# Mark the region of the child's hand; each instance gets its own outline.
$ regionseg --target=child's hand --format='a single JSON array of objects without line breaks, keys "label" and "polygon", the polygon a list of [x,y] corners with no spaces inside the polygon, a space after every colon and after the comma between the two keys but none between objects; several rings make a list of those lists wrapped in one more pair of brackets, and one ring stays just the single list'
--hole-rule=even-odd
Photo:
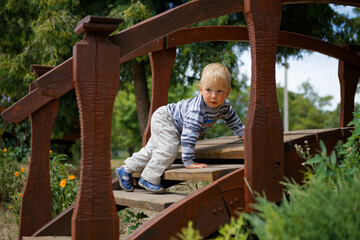
[{"label": "child's hand", "polygon": [[244,141],[245,141],[245,135],[242,135],[241,139]]},{"label": "child's hand", "polygon": [[190,169],[195,169],[204,168],[208,168],[208,165],[203,163],[193,163],[193,164],[185,168]]}]

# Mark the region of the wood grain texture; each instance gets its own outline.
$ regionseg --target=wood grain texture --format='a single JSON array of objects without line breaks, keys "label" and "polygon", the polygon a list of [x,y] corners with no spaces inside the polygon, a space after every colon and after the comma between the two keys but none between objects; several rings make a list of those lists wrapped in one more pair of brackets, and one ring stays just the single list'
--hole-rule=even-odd
[{"label": "wood grain texture", "polygon": [[341,106],[340,111],[340,116],[339,127],[346,127],[353,118],[354,107],[354,103],[357,86],[360,76],[360,67],[356,68],[347,62],[340,60],[338,70],[338,74],[340,85]]},{"label": "wood grain texture", "polygon": [[357,0],[282,0],[282,3],[285,4],[296,4],[313,3],[331,3],[339,5],[351,6],[360,7],[360,2]]},{"label": "wood grain texture", "polygon": [[48,97],[58,98],[62,96],[74,88],[73,83],[73,58],[69,58],[69,59],[65,61],[47,73],[38,78],[34,83],[39,90],[41,95],[50,96]]},{"label": "wood grain texture", "polygon": [[236,0],[222,0],[224,1],[210,0],[206,1],[200,0],[194,0],[157,15],[120,32],[111,37],[111,41],[122,49],[121,55],[124,56],[147,44],[163,37],[177,30],[207,19],[213,18],[236,12],[241,12],[243,8],[243,4],[242,1]]},{"label": "wood grain texture", "polygon": [[175,60],[176,54],[176,48],[169,48],[171,49],[163,50],[159,51],[150,53],[149,56],[151,66],[152,76],[152,89],[151,104],[148,117],[148,121],[147,126],[144,132],[143,139],[143,146],[145,146],[151,134],[150,127],[151,129],[151,119],[152,115],[158,108],[167,104],[168,102],[168,96],[169,82],[173,64]]},{"label": "wood grain texture", "polygon": [[24,236],[30,236],[47,222],[51,220],[52,214],[52,207],[53,199],[50,182],[49,167],[49,155],[51,135],[54,121],[59,107],[59,100],[52,100],[31,115],[31,152],[29,168],[29,172],[21,200],[21,204],[19,224],[19,240]]},{"label": "wood grain texture", "polygon": [[245,177],[249,185],[245,187],[245,210],[252,211],[250,205],[255,202],[252,192],[265,193],[268,200],[275,202],[281,201],[282,195],[282,187],[279,182],[283,180],[284,170],[283,129],[276,96],[275,67],[276,54],[282,8],[280,0],[244,0],[244,12],[248,27],[251,51],[252,69],[250,98],[245,129]]},{"label": "wood grain texture", "polygon": [[110,158],[111,124],[114,101],[116,96],[119,84],[120,64],[120,50],[117,46],[112,44],[108,37],[101,34],[89,32],[74,48],[73,53],[74,85],[78,103],[81,131],[81,150],[82,154],[81,159],[80,182],[73,215],[72,220],[72,239],[118,239],[119,233],[119,221],[112,191],[112,183],[110,167]]},{"label": "wood grain texture", "polygon": [[173,203],[182,199],[187,195],[183,194],[178,194],[169,192],[162,194],[155,194],[151,192],[145,190],[139,189],[135,189],[135,192],[117,191],[113,191],[114,196],[116,204],[123,206],[132,207],[147,210],[159,212],[170,206]]},{"label": "wood grain texture", "polygon": [[[183,164],[172,164],[169,169],[165,170],[163,177],[162,175],[162,180],[168,180],[191,181],[214,181],[231,172],[240,168],[245,167],[241,164],[210,164],[208,168],[196,169],[186,169]],[[134,173],[132,177],[140,178],[141,173]]]},{"label": "wood grain texture", "polygon": [[[205,237],[214,232],[222,225],[230,220],[230,210],[226,207],[233,205],[239,212],[243,207],[243,200],[242,196],[243,188],[243,170],[239,169],[189,195],[181,200],[173,204],[136,230],[126,238],[127,240],[132,239],[144,239],[149,240],[154,239],[168,239],[171,237],[176,237],[176,234],[181,231],[182,228],[187,226],[188,222],[191,220],[195,229],[199,229],[201,235]],[[223,195],[227,193],[227,197],[224,199]]]}]

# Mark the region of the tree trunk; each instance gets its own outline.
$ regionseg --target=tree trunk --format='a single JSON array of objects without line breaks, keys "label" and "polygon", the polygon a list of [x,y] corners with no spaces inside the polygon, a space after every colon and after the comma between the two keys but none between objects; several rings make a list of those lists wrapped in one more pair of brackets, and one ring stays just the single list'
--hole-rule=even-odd
[{"label": "tree trunk", "polygon": [[132,66],[132,75],[134,82],[134,89],[136,101],[137,113],[139,125],[141,136],[143,136],[147,123],[148,119],[148,115],[150,107],[149,93],[146,76],[145,70],[145,66],[144,62],[140,62],[140,63],[135,60]]}]

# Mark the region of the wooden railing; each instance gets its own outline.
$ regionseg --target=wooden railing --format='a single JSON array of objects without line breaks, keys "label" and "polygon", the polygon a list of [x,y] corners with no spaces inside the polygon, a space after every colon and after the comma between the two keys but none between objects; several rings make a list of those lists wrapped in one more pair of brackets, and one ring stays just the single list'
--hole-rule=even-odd
[{"label": "wooden railing", "polygon": [[[282,142],[283,132],[275,93],[275,56],[277,44],[314,50],[340,59],[339,71],[342,105],[340,127],[345,126],[351,118],[356,84],[359,78],[360,57],[350,49],[335,46],[318,40],[297,34],[278,31],[281,18],[281,3],[299,3],[304,1],[263,0],[259,1],[249,0],[242,1],[234,0],[219,1],[213,0],[195,0],[147,20],[110,37],[108,35],[118,27],[119,19],[89,16],[80,21],[75,31],[79,34],[85,34],[84,39],[75,45],[73,57],[56,67],[33,67],[39,78],[31,85],[29,94],[1,114],[5,121],[18,123],[31,114],[32,125],[32,144],[29,174],[22,201],[19,237],[32,234],[51,218],[52,199],[49,178],[49,157],[50,139],[53,123],[58,107],[58,98],[75,87],[80,115],[82,150],[80,184],[72,221],[72,239],[118,239],[119,224],[111,189],[110,156],[110,132],[112,109],[118,85],[120,63],[149,52],[153,76],[152,101],[150,115],[160,106],[167,103],[168,81],[176,54],[176,47],[190,42],[223,40],[238,41],[250,41],[252,60],[251,96],[246,125],[245,176],[252,189],[259,192],[265,191],[270,200],[279,201],[282,196],[279,182],[283,176],[284,155]],[[203,20],[243,10],[248,23],[248,27],[208,27],[177,30]],[[245,208],[251,212],[250,205],[254,200],[247,189],[245,195],[246,202]],[[328,2],[360,6],[358,1],[313,1],[309,2]],[[150,134],[147,130],[144,135],[144,143]]]}]

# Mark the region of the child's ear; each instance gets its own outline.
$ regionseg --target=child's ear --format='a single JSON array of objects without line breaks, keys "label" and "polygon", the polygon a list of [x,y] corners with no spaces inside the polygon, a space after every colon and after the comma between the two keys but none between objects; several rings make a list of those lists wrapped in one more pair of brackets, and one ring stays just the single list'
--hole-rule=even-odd
[{"label": "child's ear", "polygon": [[202,87],[200,83],[198,86],[199,86],[200,95],[203,95],[202,91]]},{"label": "child's ear", "polygon": [[230,87],[227,93],[226,98],[228,97],[231,91],[231,89]]}]

